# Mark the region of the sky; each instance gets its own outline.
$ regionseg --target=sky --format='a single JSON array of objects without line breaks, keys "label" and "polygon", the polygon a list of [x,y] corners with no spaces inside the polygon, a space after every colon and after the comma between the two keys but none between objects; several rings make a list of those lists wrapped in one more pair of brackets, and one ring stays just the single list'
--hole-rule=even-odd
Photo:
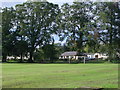
[{"label": "sky", "polygon": [[[23,3],[24,2],[28,0],[8,0],[10,1],[6,0],[0,0],[1,3],[2,1],[2,7],[6,7],[7,5],[7,7],[14,6],[17,4]],[[46,0],[49,2],[56,3],[54,4],[62,5],[64,3],[71,3],[75,0],[59,0],[61,1],[53,0]]]}]

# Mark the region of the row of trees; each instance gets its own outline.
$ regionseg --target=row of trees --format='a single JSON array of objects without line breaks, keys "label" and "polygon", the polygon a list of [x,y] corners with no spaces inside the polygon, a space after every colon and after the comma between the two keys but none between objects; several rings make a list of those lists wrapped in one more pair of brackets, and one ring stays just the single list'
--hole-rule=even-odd
[{"label": "row of trees", "polygon": [[[98,3],[86,2],[82,3],[78,2],[73,2],[75,3],[71,5],[67,4],[64,4],[61,9],[62,15],[62,17],[61,22],[63,26],[62,29],[64,26],[63,32],[66,38],[67,35],[68,46],[69,45],[72,49],[73,50],[77,50],[80,52],[103,52],[108,53],[110,61],[111,60],[117,58],[117,57],[120,58],[120,4],[118,1],[117,3],[111,2],[101,2],[103,3],[97,2]],[[66,32],[65,30],[67,30],[67,34]]]},{"label": "row of trees", "polygon": [[[111,61],[114,58],[119,58],[120,56],[120,5],[117,1],[116,3],[112,2],[97,3],[89,2],[75,2],[71,5],[67,3],[63,4],[61,8],[56,4],[50,3],[46,1],[47,2],[33,2],[29,1],[22,4],[19,4],[14,7],[7,8],[3,8],[1,13],[2,15],[2,58],[3,62],[6,62],[6,57],[11,55],[16,56],[20,56],[21,58],[21,63],[23,58],[22,57],[29,54],[29,62],[33,62],[33,56],[35,56],[35,60],[38,56],[40,60],[41,59],[50,58],[48,59],[52,60],[58,57],[60,53],[64,51],[75,50],[79,52],[107,52]],[[55,44],[54,41],[55,41],[53,36],[54,34],[58,35],[60,37],[60,41],[62,41],[66,38],[66,42],[63,46]]]}]

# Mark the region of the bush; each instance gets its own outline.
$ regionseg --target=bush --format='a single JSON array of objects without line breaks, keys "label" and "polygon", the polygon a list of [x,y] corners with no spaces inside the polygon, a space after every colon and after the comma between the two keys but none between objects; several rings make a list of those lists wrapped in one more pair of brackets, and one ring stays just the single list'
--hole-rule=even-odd
[{"label": "bush", "polygon": [[19,60],[15,59],[14,59],[7,60],[8,63],[19,62]]},{"label": "bush", "polygon": [[105,63],[107,61],[103,60],[88,60],[90,61],[86,61],[86,63]]}]

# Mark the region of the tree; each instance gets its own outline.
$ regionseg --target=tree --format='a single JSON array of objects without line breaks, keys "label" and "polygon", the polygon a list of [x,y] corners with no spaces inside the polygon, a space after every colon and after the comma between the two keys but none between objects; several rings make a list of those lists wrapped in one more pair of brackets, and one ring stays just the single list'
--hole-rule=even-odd
[{"label": "tree", "polygon": [[6,8],[2,9],[2,61],[5,62],[6,62],[7,55],[11,53],[12,53],[12,48],[10,47],[13,47],[13,41],[15,38],[13,34],[12,36],[13,23],[15,15],[14,13],[14,9],[12,8]]},{"label": "tree", "polygon": [[[119,7],[119,3],[109,2],[98,2],[100,3],[96,2],[98,3],[93,3],[91,9],[91,21],[88,27],[92,29],[94,30],[91,30],[89,28],[90,33],[91,31],[91,36],[88,37],[90,37],[87,43],[87,45],[88,45],[92,48],[94,46],[95,46],[95,50],[102,52],[105,52],[109,54],[109,58],[110,60],[115,58],[116,54],[116,50],[120,49],[119,48],[119,41],[118,39],[120,38],[119,31],[119,22],[120,24],[119,18],[120,20],[119,13],[120,9]],[[93,40],[94,44],[89,44],[93,42],[90,40]],[[101,49],[105,48],[104,49],[104,50]]]},{"label": "tree", "polygon": [[76,51],[83,52],[84,41],[85,42],[86,42],[85,38],[86,34],[86,26],[89,21],[88,15],[87,13],[89,10],[88,5],[90,3],[80,2],[73,2],[73,4],[71,5],[67,4],[67,3],[63,5],[62,4],[61,11],[61,16],[60,14],[61,21],[60,21],[61,23],[60,28],[64,30],[63,31],[62,33],[65,35],[62,37],[67,37],[67,41],[72,47],[73,45],[73,50],[77,50],[76,49],[78,50]]},{"label": "tree", "polygon": [[34,53],[33,56],[35,61],[39,62],[43,62],[44,60],[44,53],[42,48],[40,47],[41,48],[37,48]]},{"label": "tree", "polygon": [[25,56],[27,54],[28,50],[28,45],[26,41],[19,40],[21,41],[17,41],[14,47],[14,51],[16,56],[20,56],[20,62],[23,62],[23,56]]},{"label": "tree", "polygon": [[120,47],[119,46],[120,34],[119,30],[120,26],[120,9],[119,5],[120,6],[118,2],[114,3],[115,2],[108,2],[104,3],[101,3],[99,7],[103,6],[102,7],[102,8],[100,9],[104,11],[99,13],[100,18],[103,23],[102,25],[103,31],[107,30],[105,31],[107,32],[103,32],[99,35],[101,35],[101,40],[107,45],[108,49],[109,58],[110,60],[115,58],[116,56],[116,49],[117,51]]},{"label": "tree", "polygon": [[44,58],[50,60],[52,63],[54,59],[55,61],[57,52],[54,45],[55,44],[48,44],[43,46]]},{"label": "tree", "polygon": [[58,5],[47,2],[27,2],[19,6],[23,9],[21,14],[19,15],[21,16],[23,15],[24,17],[22,25],[24,29],[23,34],[25,38],[26,36],[26,39],[28,43],[29,51],[30,55],[29,62],[33,62],[32,57],[33,57],[33,53],[36,47],[50,42],[52,39],[51,35],[56,32],[55,27],[56,29],[56,17],[59,13],[59,9]]}]

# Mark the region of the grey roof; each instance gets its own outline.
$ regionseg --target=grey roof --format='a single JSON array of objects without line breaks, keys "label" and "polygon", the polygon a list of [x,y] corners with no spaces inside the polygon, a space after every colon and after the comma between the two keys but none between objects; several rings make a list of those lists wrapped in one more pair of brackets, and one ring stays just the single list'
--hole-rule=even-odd
[{"label": "grey roof", "polygon": [[77,55],[77,51],[68,51],[70,52],[65,52],[62,54],[60,55],[63,56],[73,56]]},{"label": "grey roof", "polygon": [[79,53],[76,51],[67,51],[69,52],[65,52],[60,55],[63,56],[85,56],[87,55],[83,53]]}]

